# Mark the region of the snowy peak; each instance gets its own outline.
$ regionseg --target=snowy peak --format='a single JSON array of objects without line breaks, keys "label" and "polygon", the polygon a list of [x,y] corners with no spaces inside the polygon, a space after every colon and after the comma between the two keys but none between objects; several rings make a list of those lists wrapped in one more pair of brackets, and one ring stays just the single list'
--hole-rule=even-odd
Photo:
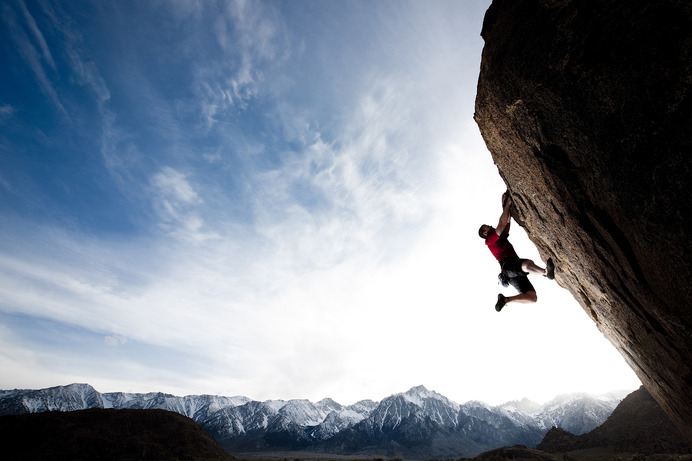
[{"label": "snowy peak", "polygon": [[448,399],[434,391],[430,391],[425,387],[421,385],[414,387],[402,394],[406,400],[417,405],[417,406],[422,407],[424,406],[426,401],[431,400],[438,400],[446,404],[450,403]]},{"label": "snowy peak", "polygon": [[315,405],[318,408],[322,411],[329,413],[333,411],[341,411],[344,407],[330,398],[326,398],[317,402]]},{"label": "snowy peak", "polygon": [[559,396],[549,402],[536,412],[532,413],[534,417],[544,428],[560,427],[574,434],[579,435],[588,432],[604,422],[621,400],[620,398],[611,398],[607,396],[596,396],[580,393]]},{"label": "snowy peak", "polygon": [[384,399],[372,412],[370,417],[373,428],[381,431],[394,429],[406,420],[411,419],[422,421],[428,420],[445,427],[457,427],[460,406],[441,395],[422,386],[417,386],[404,393],[395,394]]},{"label": "snowy peak", "polygon": [[307,400],[291,400],[279,410],[279,413],[300,426],[314,426],[320,424],[326,417],[328,413],[324,410],[317,407]]},{"label": "snowy peak", "polygon": [[401,394],[414,403],[416,403],[416,401],[420,401],[426,398],[432,398],[437,394],[431,391],[429,391],[424,385],[420,385],[411,388],[406,392]]},{"label": "snowy peak", "polygon": [[511,401],[501,405],[499,406],[507,411],[520,412],[527,414],[533,414],[538,412],[543,406],[526,398],[521,399],[523,400],[515,401]]},{"label": "snowy peak", "polygon": [[65,411],[71,411],[95,407],[102,407],[103,403],[100,395],[94,388],[87,384],[69,384],[71,385],[54,387],[41,390],[24,390],[6,391],[0,401],[0,414],[24,414],[58,410]]},{"label": "snowy peak", "polygon": [[404,400],[413,404],[425,410],[438,407],[439,405],[443,405],[452,408],[457,412],[460,406],[442,395],[421,385],[412,388],[404,393],[394,395],[393,397],[402,396]]},{"label": "snowy peak", "polygon": [[377,407],[378,403],[374,401],[370,400],[363,400],[347,407],[346,406],[346,410],[351,410],[360,413],[369,413],[373,411]]}]

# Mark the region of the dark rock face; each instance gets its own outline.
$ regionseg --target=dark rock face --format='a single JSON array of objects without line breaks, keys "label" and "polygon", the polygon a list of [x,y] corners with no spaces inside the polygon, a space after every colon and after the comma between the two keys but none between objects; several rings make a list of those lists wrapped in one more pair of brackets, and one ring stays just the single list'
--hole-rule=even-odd
[{"label": "dark rock face", "polygon": [[687,0],[551,0],[494,0],[485,17],[482,34],[485,40],[476,103],[476,120],[495,162],[514,199],[512,216],[527,232],[545,261],[550,256],[557,262],[557,283],[569,290],[607,338],[617,348],[661,406],[692,445],[692,193],[692,4]]}]

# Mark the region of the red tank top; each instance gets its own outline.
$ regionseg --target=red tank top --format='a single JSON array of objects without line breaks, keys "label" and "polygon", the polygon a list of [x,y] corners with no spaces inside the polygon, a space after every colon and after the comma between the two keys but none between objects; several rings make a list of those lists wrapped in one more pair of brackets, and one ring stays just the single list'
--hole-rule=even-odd
[{"label": "red tank top", "polygon": [[485,243],[495,258],[499,262],[508,257],[519,258],[512,245],[508,240],[508,233],[504,232],[499,237],[493,229],[492,229],[486,239]]}]

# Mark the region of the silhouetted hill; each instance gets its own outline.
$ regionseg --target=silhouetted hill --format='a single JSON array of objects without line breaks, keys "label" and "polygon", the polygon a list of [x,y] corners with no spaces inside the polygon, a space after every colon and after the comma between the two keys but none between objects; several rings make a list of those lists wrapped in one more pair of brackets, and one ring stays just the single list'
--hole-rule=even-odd
[{"label": "silhouetted hill", "polygon": [[577,436],[558,428],[551,429],[537,447],[540,450],[553,453],[559,453],[594,448],[610,448],[623,452],[633,452],[643,454],[649,454],[690,453],[690,449],[677,428],[670,420],[647,390],[643,387],[627,396],[613,412],[606,422],[589,433]]},{"label": "silhouetted hill", "polygon": [[165,410],[132,410],[90,409],[70,412],[50,412],[0,417],[0,458],[10,460],[112,460],[233,460],[199,425],[187,417]]}]

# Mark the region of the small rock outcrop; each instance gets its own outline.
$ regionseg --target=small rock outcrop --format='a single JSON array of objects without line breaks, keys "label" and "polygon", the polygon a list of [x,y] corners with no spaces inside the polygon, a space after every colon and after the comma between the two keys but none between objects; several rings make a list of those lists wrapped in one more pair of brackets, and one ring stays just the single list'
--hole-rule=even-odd
[{"label": "small rock outcrop", "polygon": [[485,41],[474,116],[501,175],[514,199],[512,216],[527,232],[545,261],[551,256],[559,267],[556,278],[560,285],[569,290],[605,336],[616,347],[691,445],[692,435],[692,163],[692,4],[687,0],[494,0],[487,12],[481,34]]}]

